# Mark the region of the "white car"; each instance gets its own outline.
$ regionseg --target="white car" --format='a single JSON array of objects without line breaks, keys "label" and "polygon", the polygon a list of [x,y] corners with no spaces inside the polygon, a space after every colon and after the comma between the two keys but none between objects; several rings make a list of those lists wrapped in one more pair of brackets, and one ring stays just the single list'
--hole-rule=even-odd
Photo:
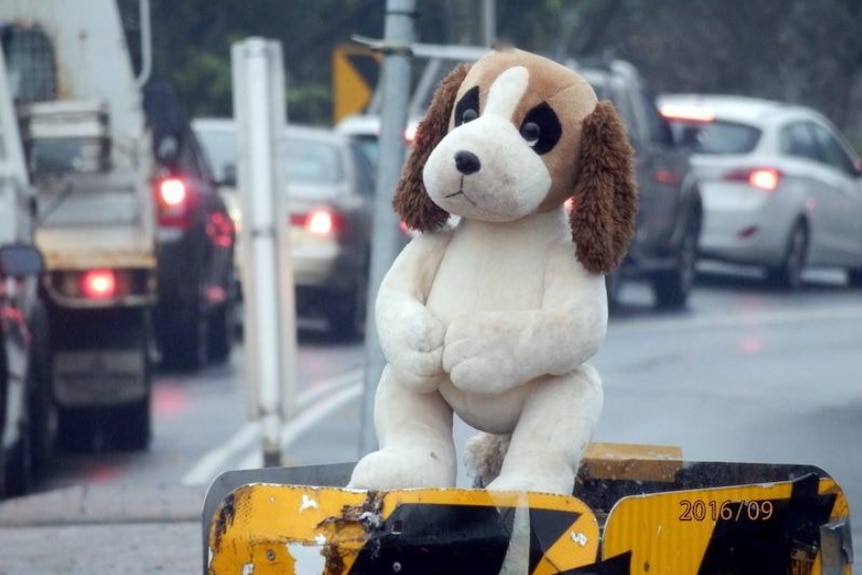
[{"label": "white car", "polygon": [[862,285],[862,165],[856,153],[831,123],[821,114],[807,107],[745,97],[695,94],[670,94],[659,97],[661,114],[670,121],[677,142],[690,151],[702,194],[704,218],[699,247],[701,258],[762,267],[769,281],[789,289],[800,287],[802,271],[807,267],[845,268],[850,285]]}]

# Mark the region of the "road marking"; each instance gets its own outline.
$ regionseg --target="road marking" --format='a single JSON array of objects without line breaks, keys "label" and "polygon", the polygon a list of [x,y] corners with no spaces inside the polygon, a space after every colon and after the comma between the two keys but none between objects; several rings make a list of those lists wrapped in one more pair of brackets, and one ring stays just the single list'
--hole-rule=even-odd
[{"label": "road marking", "polygon": [[[285,424],[282,429],[281,445],[282,453],[304,433],[318,423],[325,417],[332,412],[361,395],[363,387],[362,382],[357,382],[343,388],[324,399],[309,406],[301,411],[296,418]],[[237,466],[237,469],[253,469],[262,467],[263,463],[261,450],[255,450]]]},{"label": "road marking", "polygon": [[862,318],[862,306],[857,305],[822,309],[800,310],[784,310],[763,312],[742,310],[738,312],[724,315],[698,315],[691,317],[662,319],[651,317],[643,321],[622,321],[618,323],[610,321],[608,333],[622,335],[677,331],[700,330],[707,328],[735,328],[753,326],[822,321],[857,321]]},{"label": "road marking", "polygon": [[[285,423],[282,430],[282,445],[288,439],[295,440],[293,428],[297,424],[302,431],[317,421],[307,423],[308,417],[304,415],[306,411],[313,413],[319,419],[361,393],[364,375],[364,368],[358,368],[325,380],[313,383],[297,395],[297,417]],[[230,462],[253,449],[255,443],[259,443],[262,433],[259,421],[249,421],[224,443],[208,451],[181,480],[183,485],[203,485],[209,483],[222,472],[228,469]],[[330,394],[336,398],[348,397],[327,411],[322,410],[318,405],[331,406],[331,399],[319,399]]]}]

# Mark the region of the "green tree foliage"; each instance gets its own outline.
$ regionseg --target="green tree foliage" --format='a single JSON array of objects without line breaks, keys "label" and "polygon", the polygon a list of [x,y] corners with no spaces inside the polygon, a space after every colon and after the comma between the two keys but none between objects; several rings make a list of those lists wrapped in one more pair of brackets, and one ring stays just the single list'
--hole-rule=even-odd
[{"label": "green tree foliage", "polygon": [[[496,0],[497,36],[501,41],[557,58],[612,55],[634,62],[656,91],[683,91],[739,93],[805,103],[823,111],[842,128],[862,130],[857,112],[862,64],[862,2],[852,0],[618,0]],[[386,0],[151,0],[156,74],[173,79],[196,114],[230,115],[231,111],[230,44],[239,39],[255,35],[282,41],[287,80],[288,116],[294,121],[328,124],[331,116],[332,52],[337,45],[350,42],[352,34],[381,38],[384,32]],[[481,0],[417,0],[416,32],[418,41],[439,43],[481,40]],[[137,0],[119,0],[132,28]]]}]

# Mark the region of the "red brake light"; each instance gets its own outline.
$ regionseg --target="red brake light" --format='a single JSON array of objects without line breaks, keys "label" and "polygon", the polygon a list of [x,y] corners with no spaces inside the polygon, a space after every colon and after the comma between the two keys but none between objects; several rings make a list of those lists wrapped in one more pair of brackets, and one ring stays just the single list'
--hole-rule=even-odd
[{"label": "red brake light", "polygon": [[176,206],[181,204],[186,200],[187,190],[185,184],[182,180],[175,178],[169,178],[161,181],[159,188],[160,197],[163,203],[168,206]]},{"label": "red brake light", "polygon": [[733,171],[725,175],[725,180],[732,181],[744,181],[753,187],[761,190],[770,192],[776,190],[781,180],[781,172],[774,168],[756,168],[752,169],[746,169]]},{"label": "red brake light", "polygon": [[181,179],[172,177],[159,181],[157,189],[157,197],[159,225],[163,227],[185,228],[191,224],[192,211],[189,206],[191,199],[187,184]]},{"label": "red brake light", "polygon": [[313,210],[305,214],[292,214],[290,217],[290,223],[296,226],[300,226],[309,233],[319,236],[326,236],[334,234],[338,230],[339,224],[337,216],[328,209],[322,208]]},{"label": "red brake light", "polygon": [[115,297],[117,292],[117,282],[116,277],[113,271],[108,269],[97,269],[85,272],[81,277],[81,293],[87,299],[107,299]]}]

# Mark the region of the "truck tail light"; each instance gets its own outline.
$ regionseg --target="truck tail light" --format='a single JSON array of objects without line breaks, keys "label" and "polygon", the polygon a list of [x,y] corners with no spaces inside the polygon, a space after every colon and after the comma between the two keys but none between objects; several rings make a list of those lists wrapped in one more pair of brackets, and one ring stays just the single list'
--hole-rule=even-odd
[{"label": "truck tail light", "polygon": [[291,214],[290,219],[291,225],[301,227],[307,232],[313,235],[325,237],[334,235],[339,229],[340,225],[339,220],[336,214],[330,210],[325,208],[319,208],[306,213],[299,213]]},{"label": "truck tail light", "polygon": [[117,293],[117,278],[113,270],[107,269],[97,269],[84,272],[81,276],[81,283],[80,290],[83,297],[90,300],[109,299],[116,297]]},{"label": "truck tail light", "polygon": [[158,222],[160,227],[177,228],[186,228],[190,226],[192,217],[191,200],[191,194],[185,182],[181,178],[170,177],[159,181],[156,192],[158,209]]},{"label": "truck tail light", "polygon": [[725,174],[724,179],[727,181],[739,181],[744,182],[753,187],[764,191],[771,192],[776,190],[781,181],[782,175],[780,171],[774,168],[748,168],[746,169],[735,170]]}]

